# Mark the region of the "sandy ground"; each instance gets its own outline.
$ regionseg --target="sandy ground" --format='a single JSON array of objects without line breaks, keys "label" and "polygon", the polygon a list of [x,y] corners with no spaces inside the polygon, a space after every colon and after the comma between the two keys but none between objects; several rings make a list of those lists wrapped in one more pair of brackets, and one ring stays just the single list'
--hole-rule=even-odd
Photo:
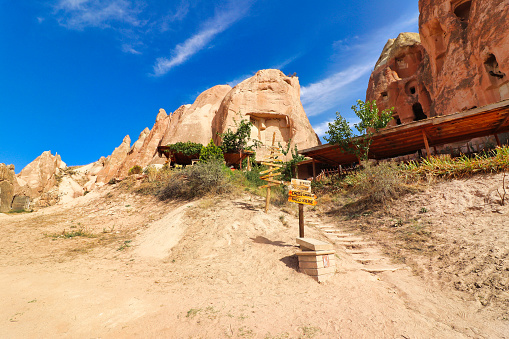
[{"label": "sandy ground", "polygon": [[[208,198],[189,203],[161,202],[153,198],[128,194],[105,187],[62,206],[54,206],[32,213],[0,216],[0,326],[3,338],[69,337],[74,338],[345,338],[509,338],[509,324],[496,305],[485,306],[467,289],[455,288],[435,272],[447,272],[447,268],[428,261],[433,268],[429,274],[414,275],[411,266],[418,270],[422,254],[408,251],[413,263],[396,263],[397,271],[374,274],[363,271],[363,265],[348,254],[346,247],[335,243],[337,271],[333,278],[321,284],[298,272],[295,239],[299,231],[293,205],[284,211],[274,207],[265,215],[262,198],[247,195],[231,199]],[[341,229],[354,229],[367,238],[375,238],[376,232],[361,231],[361,224],[372,222],[361,216],[347,221],[333,213],[308,208],[306,214],[310,222],[306,228],[306,236],[326,240],[323,226]],[[473,233],[466,221],[448,233],[450,215],[445,215],[436,231],[437,237],[459,237]],[[435,208],[434,191],[405,198],[418,200],[411,206],[429,209],[430,221]],[[493,234],[483,220],[479,220],[479,227],[485,227],[486,242],[500,244],[500,251],[507,253],[507,241]],[[371,244],[372,250],[384,253],[387,244],[400,238],[384,235],[380,244]],[[79,230],[86,236],[63,237]],[[483,212],[466,208],[463,213]]]}]

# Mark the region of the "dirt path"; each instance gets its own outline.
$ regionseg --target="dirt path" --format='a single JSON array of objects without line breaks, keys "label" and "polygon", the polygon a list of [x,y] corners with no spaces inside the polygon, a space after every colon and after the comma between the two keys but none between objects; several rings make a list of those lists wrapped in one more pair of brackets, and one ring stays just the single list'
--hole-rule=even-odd
[{"label": "dirt path", "polygon": [[[337,241],[337,272],[332,280],[321,284],[298,272],[295,239],[298,223],[294,216],[273,207],[268,214],[263,213],[263,199],[246,195],[232,200],[217,200],[204,199],[187,204],[159,202],[153,199],[105,190],[92,193],[65,206],[57,206],[29,214],[0,216],[0,326],[4,338],[37,337],[104,338],[157,337],[180,338],[504,338],[509,331],[509,324],[478,312],[479,304],[463,292],[446,290],[427,284],[404,265],[393,265],[374,245],[365,246],[368,257],[379,261],[359,260],[359,255],[347,252],[348,243],[364,243],[358,239]],[[333,233],[345,232],[329,221],[316,216],[310,219],[305,235],[325,240]],[[55,237],[83,227],[87,236]],[[362,268],[388,266],[391,271],[372,273]]]}]

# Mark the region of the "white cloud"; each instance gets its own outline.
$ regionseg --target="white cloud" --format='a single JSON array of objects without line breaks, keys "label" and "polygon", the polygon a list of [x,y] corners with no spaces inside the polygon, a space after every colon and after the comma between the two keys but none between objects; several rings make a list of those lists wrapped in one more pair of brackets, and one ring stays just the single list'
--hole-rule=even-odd
[{"label": "white cloud", "polygon": [[45,19],[44,17],[37,17],[37,20],[40,25]]},{"label": "white cloud", "polygon": [[325,134],[325,133],[328,129],[328,124],[333,122],[333,120],[327,120],[329,121],[325,121],[315,126],[312,126],[316,134],[321,138],[326,135]]},{"label": "white cloud", "polygon": [[[382,28],[363,36],[355,36],[336,41],[332,44],[338,53],[337,57],[343,58],[348,58],[349,60],[342,60],[341,64],[347,64],[354,65],[347,68],[340,69],[334,73],[312,84],[302,87],[301,92],[301,100],[308,116],[316,116],[332,109],[338,109],[343,100],[348,99],[350,94],[354,92],[358,92],[359,88],[354,86],[354,82],[363,77],[368,76],[374,67],[388,38],[396,38],[399,33],[410,29],[417,28],[418,17],[418,13],[413,13],[409,19],[405,20],[395,20],[394,24]],[[340,61],[336,61],[336,68],[340,65]],[[363,90],[365,90],[367,83],[363,85]]]},{"label": "white cloud", "polygon": [[98,27],[103,28],[110,27],[113,22],[118,22],[122,24],[127,24],[133,26],[139,26],[144,23],[138,17],[140,10],[128,0],[60,0],[55,7],[55,11],[59,24],[69,29],[82,30],[87,27]]},{"label": "white cloud", "polygon": [[[335,120],[328,120],[323,122],[322,122],[317,125],[313,126],[313,128],[315,132],[319,137],[323,138],[324,135],[325,137],[325,132],[328,131],[329,126],[327,126]],[[351,119],[347,119],[349,125],[352,129],[354,128],[354,124],[356,124],[360,122],[359,118],[356,117]],[[354,132],[356,132],[355,129]]]},{"label": "white cloud", "polygon": [[233,24],[244,16],[250,6],[246,3],[240,2],[240,4],[231,5],[230,8],[225,11],[219,12],[211,19],[206,22],[200,31],[182,43],[177,45],[174,49],[170,58],[158,58],[153,68],[155,76],[161,76],[165,74],[175,67],[184,63],[191,57],[207,46],[209,42],[213,40],[215,36],[229,28]]},{"label": "white cloud", "polygon": [[287,59],[282,62],[275,65],[270,68],[272,68],[281,70],[282,69],[293,62],[294,61],[299,58],[302,54],[303,53],[299,53],[299,54],[293,56]]},{"label": "white cloud", "polygon": [[142,53],[134,48],[132,45],[133,44],[123,44],[122,46],[122,50],[123,52],[137,55],[141,55]]},{"label": "white cloud", "polygon": [[375,62],[372,60],[363,65],[357,65],[336,73],[328,77],[317,82],[301,88],[301,100],[306,112],[308,116],[313,116],[318,115],[337,106],[338,102],[342,100],[351,88],[349,86],[354,82],[371,71]]},{"label": "white cloud", "polygon": [[253,73],[249,73],[251,74],[245,74],[241,76],[240,76],[233,80],[229,82],[226,83],[232,87],[235,87],[236,85],[249,78],[253,76]]},{"label": "white cloud", "polygon": [[182,21],[186,17],[189,12],[189,8],[190,6],[188,2],[183,0],[182,0],[175,10],[170,12],[164,17],[162,19],[162,23],[160,23],[160,31],[163,32],[170,30],[170,24],[171,24],[178,21]]}]

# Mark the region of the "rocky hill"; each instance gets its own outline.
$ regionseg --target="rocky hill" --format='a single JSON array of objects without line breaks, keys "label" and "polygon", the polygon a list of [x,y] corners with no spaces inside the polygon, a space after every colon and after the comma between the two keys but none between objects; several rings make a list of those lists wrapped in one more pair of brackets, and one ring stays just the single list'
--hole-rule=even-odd
[{"label": "rocky hill", "polygon": [[[267,146],[271,146],[272,138],[275,132],[276,142],[284,146],[290,143],[302,149],[319,145],[320,141],[308,120],[300,100],[300,85],[297,77],[284,75],[281,71],[273,69],[260,71],[233,88],[228,85],[220,85],[212,87],[199,95],[193,104],[182,106],[168,115],[164,109],[159,110],[152,129],[145,128],[133,144],[129,135],[125,136],[120,145],[107,157],[102,157],[92,164],[68,169],[58,154],[54,156],[47,150],[22,170],[15,183],[26,190],[24,194],[36,200],[36,206],[44,206],[51,205],[63,199],[70,199],[80,196],[113,179],[126,177],[130,168],[136,165],[143,167],[150,165],[164,164],[165,160],[157,154],[157,146],[189,141],[205,145],[213,138],[217,145],[221,142],[219,134],[229,130],[236,131],[235,122],[244,119],[253,123],[251,138],[261,142],[262,146],[257,149],[258,161],[267,156]],[[13,193],[9,197],[1,201],[11,200]],[[10,190],[14,191],[13,184],[9,184]]]},{"label": "rocky hill", "polygon": [[451,0],[420,0],[419,35],[412,33],[404,33],[394,40],[389,40],[371,76],[366,96],[367,100],[375,100],[381,108],[395,107],[396,114],[393,125],[415,121],[439,115],[445,115],[490,104],[509,98],[509,27],[507,19],[509,15],[509,0],[490,1]]}]

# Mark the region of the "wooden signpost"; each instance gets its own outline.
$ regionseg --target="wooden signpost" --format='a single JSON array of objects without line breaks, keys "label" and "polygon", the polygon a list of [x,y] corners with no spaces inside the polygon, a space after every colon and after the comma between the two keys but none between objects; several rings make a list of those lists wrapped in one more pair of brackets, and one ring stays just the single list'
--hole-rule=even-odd
[{"label": "wooden signpost", "polygon": [[262,161],[261,164],[269,167],[267,170],[260,172],[261,176],[260,179],[267,181],[267,185],[260,186],[260,188],[267,188],[266,198],[265,213],[268,213],[268,210],[270,202],[270,187],[274,186],[278,186],[284,183],[284,182],[280,180],[276,180],[275,177],[281,174],[280,171],[283,166],[282,164],[282,160],[277,158],[283,156],[283,155],[279,147],[274,146],[275,142],[275,133],[274,131],[272,142],[272,146],[269,147],[270,151],[269,157],[267,161]]},{"label": "wooden signpost", "polygon": [[317,204],[316,200],[317,196],[311,193],[311,181],[295,179],[292,179],[289,188],[289,194],[288,201],[299,204],[299,237],[304,239],[304,205],[309,205],[314,206]]}]

